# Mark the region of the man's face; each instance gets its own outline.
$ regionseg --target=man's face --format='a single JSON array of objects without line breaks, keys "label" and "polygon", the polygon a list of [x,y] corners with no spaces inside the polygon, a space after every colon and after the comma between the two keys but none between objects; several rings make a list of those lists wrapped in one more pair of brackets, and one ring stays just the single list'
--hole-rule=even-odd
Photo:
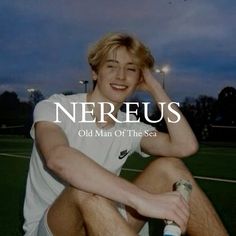
[{"label": "man's face", "polygon": [[134,62],[132,57],[125,47],[120,47],[115,52],[110,52],[105,59],[99,68],[97,73],[93,72],[93,79],[97,81],[97,83],[94,92],[99,94],[103,100],[115,103],[122,103],[127,97],[133,93],[140,79],[140,70]]}]

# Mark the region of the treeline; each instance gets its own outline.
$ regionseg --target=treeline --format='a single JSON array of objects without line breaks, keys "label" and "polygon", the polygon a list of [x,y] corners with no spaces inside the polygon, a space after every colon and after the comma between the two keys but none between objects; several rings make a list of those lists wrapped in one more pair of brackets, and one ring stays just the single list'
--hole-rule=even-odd
[{"label": "treeline", "polygon": [[236,89],[232,87],[225,87],[219,94],[217,99],[207,96],[203,95],[194,100],[186,98],[182,105],[182,110],[199,140],[214,140],[231,141],[236,140]]},{"label": "treeline", "polygon": [[[226,87],[219,93],[218,98],[211,97],[204,95],[202,95],[197,98],[186,97],[180,108],[187,119],[199,140],[218,140],[229,141],[236,140],[236,89],[232,87]],[[13,92],[6,91],[0,94],[0,134],[21,134],[29,137],[29,131],[33,121],[33,110],[37,102],[45,98],[39,90],[32,90],[29,94],[29,98],[27,102],[20,101],[17,94]],[[150,120],[158,120],[160,113],[155,106],[150,115]],[[165,131],[166,129],[165,123],[163,121],[156,124],[156,125],[159,130]],[[140,109],[138,115],[142,121],[145,121],[142,109]],[[135,97],[136,101],[140,102],[141,98]],[[66,92],[63,94],[67,95],[72,94],[72,92]]]},{"label": "treeline", "polygon": [[[181,104],[180,108],[183,113],[187,119],[195,134],[199,140],[209,140],[236,141],[236,89],[233,87],[226,87],[219,92],[218,98],[214,98],[206,95],[201,95],[197,98],[187,97],[185,99]],[[152,112],[150,115],[150,120],[158,120],[161,115],[157,107],[154,107]],[[155,124],[157,129],[162,131],[166,131],[166,125],[164,121]],[[138,112],[138,116],[140,117],[141,121],[145,122],[143,114],[142,107]],[[137,97],[136,100],[131,101],[136,101]]]},{"label": "treeline", "polygon": [[0,134],[19,134],[27,136],[29,136],[29,131],[32,124],[33,118],[33,111],[35,104],[44,98],[42,94],[39,90],[35,90],[30,92],[29,99],[27,102],[23,101],[20,101],[17,94],[14,92],[4,91],[0,96]]}]

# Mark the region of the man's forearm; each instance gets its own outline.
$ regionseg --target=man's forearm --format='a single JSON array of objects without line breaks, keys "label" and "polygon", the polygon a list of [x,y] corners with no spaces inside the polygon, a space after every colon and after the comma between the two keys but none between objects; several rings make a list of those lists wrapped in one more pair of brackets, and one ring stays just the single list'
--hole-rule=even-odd
[{"label": "man's forearm", "polygon": [[53,153],[53,157],[49,158],[47,165],[53,172],[71,185],[80,190],[91,193],[96,194],[115,201],[120,202],[133,208],[136,208],[138,203],[138,199],[145,195],[145,192],[133,184],[119,177],[108,171],[94,161],[89,158],[79,151],[75,149],[65,146],[60,146],[55,149]]},{"label": "man's forearm", "polygon": [[[163,114],[168,130],[170,138],[170,142],[175,145],[179,145],[185,147],[193,147],[193,149],[197,149],[197,141],[195,136],[192,130],[187,121],[180,110],[177,106],[178,105],[173,105],[172,108],[173,109],[181,116],[180,120],[176,123],[169,122],[169,120],[176,120],[176,115],[167,108],[166,104],[163,108]],[[158,82],[153,85],[151,93],[155,100],[158,106],[160,102],[166,102],[168,106],[169,102],[173,102],[171,100],[163,89]]]}]

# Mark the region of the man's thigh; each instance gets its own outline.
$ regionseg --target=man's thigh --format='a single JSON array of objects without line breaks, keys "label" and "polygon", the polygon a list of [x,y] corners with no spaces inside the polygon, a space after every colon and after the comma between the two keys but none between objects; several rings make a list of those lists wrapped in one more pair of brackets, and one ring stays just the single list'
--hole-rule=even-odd
[{"label": "man's thigh", "polygon": [[[133,235],[132,236],[136,235],[134,232],[125,220],[127,215],[122,214],[122,210],[119,210],[116,203],[100,196],[95,195],[83,192],[76,189],[72,187],[67,187],[59,196],[55,201],[50,207],[44,220],[44,224],[42,226],[42,232],[48,232],[47,236],[55,235],[58,236],[71,236],[78,235],[82,236],[89,235],[110,235],[111,231],[113,235],[128,235],[126,236]],[[44,234],[40,235],[37,236],[44,236]]]},{"label": "man's thigh", "polygon": [[45,217],[46,221],[46,227],[41,228],[46,228],[52,235],[63,236],[85,235],[83,223],[83,218],[79,206],[89,195],[89,194],[76,190],[71,187],[66,187],[63,191],[49,208]]}]

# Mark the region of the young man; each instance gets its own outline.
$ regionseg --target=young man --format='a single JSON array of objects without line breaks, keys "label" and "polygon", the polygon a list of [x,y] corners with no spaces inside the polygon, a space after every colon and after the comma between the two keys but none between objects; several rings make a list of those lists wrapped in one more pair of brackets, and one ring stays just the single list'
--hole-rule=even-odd
[{"label": "young man", "polygon": [[[119,110],[125,99],[137,89],[144,90],[152,95],[157,104],[161,102],[170,103],[171,101],[151,72],[154,65],[154,60],[148,49],[138,40],[126,34],[116,33],[107,36],[102,39],[90,50],[88,59],[92,70],[92,76],[94,83],[94,90],[90,93],[67,96],[55,95],[37,105],[34,114],[34,122],[31,133],[35,141],[31,158],[26,193],[24,209],[25,220],[24,229],[27,235],[46,235],[65,236],[83,235],[122,236],[137,235],[148,217],[174,220],[178,224],[183,232],[187,231],[189,235],[207,235],[222,236],[227,234],[220,220],[212,206],[195,182],[187,169],[179,159],[195,153],[198,147],[196,139],[190,127],[178,108],[174,107],[175,112],[181,114],[181,118],[176,124],[168,121],[176,119],[176,115],[164,105],[163,111],[169,133],[155,132],[153,127],[136,121],[135,115],[130,115],[129,122],[125,122],[127,118],[125,114]],[[131,183],[119,177],[120,170],[128,155],[135,151],[143,155],[157,156],[155,160]],[[180,179],[187,179],[191,181],[193,189],[189,205],[178,192],[172,192],[172,184]],[[130,135],[129,129],[143,135]],[[114,109],[110,114],[111,104]],[[108,135],[102,135],[105,131]],[[116,135],[118,131],[122,135]]]}]

